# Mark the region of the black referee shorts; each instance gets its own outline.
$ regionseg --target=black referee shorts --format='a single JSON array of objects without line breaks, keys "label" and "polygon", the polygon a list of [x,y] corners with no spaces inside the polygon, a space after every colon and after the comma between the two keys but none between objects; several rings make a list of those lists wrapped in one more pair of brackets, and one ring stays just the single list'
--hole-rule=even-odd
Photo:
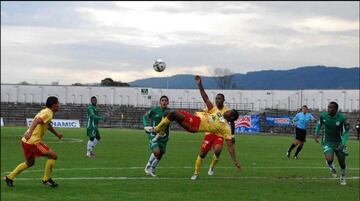
[{"label": "black referee shorts", "polygon": [[307,132],[306,134],[306,129],[301,129],[296,127],[295,135],[295,139],[301,141],[301,142],[305,142],[306,140],[306,136]]}]

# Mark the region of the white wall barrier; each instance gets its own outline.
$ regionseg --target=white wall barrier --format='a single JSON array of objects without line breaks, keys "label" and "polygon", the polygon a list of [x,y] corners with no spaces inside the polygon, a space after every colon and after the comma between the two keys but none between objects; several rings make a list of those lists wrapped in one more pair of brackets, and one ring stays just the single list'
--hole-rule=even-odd
[{"label": "white wall barrier", "polygon": [[[53,119],[52,121],[52,125],[53,127],[68,128],[80,128],[80,124],[79,120],[71,120],[57,119]],[[26,118],[27,126],[30,127],[33,120],[34,119],[28,118]]]},{"label": "white wall barrier", "polygon": [[0,117],[0,122],[2,128],[4,125],[3,119],[4,118]]},{"label": "white wall barrier", "polygon": [[[150,88],[128,87],[85,86],[42,85],[28,85],[6,84],[1,84],[1,102],[8,103],[37,103],[44,104],[48,96],[54,96],[58,97],[61,104],[89,104],[91,96],[96,96],[98,100],[98,104],[138,106],[150,107],[153,102],[159,102],[159,98],[163,95],[167,95],[170,102],[180,103],[180,107],[184,103],[191,105],[203,102],[198,89],[168,89]],[[327,106],[330,101],[334,101],[338,103],[341,111],[345,112],[360,111],[360,93],[359,89],[344,89],[322,90],[318,89],[296,90],[233,90],[205,89],[209,97],[213,102],[217,93],[223,93],[226,99],[225,104],[241,104],[245,106],[251,103],[252,107],[251,111],[261,111],[267,108],[294,111],[298,110],[302,105],[306,105],[311,109],[326,110]]]}]

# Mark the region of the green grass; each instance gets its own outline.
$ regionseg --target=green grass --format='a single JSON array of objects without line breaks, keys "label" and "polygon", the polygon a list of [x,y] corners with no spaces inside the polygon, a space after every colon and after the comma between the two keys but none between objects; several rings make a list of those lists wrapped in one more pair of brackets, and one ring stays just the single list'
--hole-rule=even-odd
[{"label": "green grass", "polygon": [[[288,201],[303,200],[310,201],[359,200],[359,141],[349,140],[348,145],[351,154],[347,159],[348,186],[340,186],[338,179],[332,179],[329,170],[326,168],[321,146],[309,138],[300,154],[300,160],[287,159],[284,154],[293,140],[291,136],[240,135],[236,137],[236,146],[237,156],[243,167],[243,171],[239,173],[232,164],[226,147],[223,151],[214,176],[206,176],[212,153],[207,156],[203,163],[202,170],[199,180],[193,182],[189,179],[193,172],[194,163],[203,137],[202,133],[194,134],[182,132],[172,132],[167,151],[157,169],[158,178],[151,178],[145,175],[143,168],[150,154],[145,133],[140,130],[110,129],[100,129],[102,139],[95,149],[96,159],[89,159],[85,157],[87,139],[84,129],[58,129],[64,134],[64,138],[59,141],[51,134],[47,133],[43,141],[59,155],[52,177],[60,186],[53,190],[41,183],[45,158],[38,158],[34,166],[20,174],[14,181],[14,188],[9,188],[1,180],[1,200],[8,201],[22,201],[26,200],[47,201],[71,201],[128,200],[140,201],[144,200],[153,201],[169,200],[173,201],[196,200],[212,201],[227,200],[251,200]],[[1,176],[5,175],[23,161],[22,149],[19,141],[25,127],[1,127]],[[335,164],[339,167],[336,159]]]}]

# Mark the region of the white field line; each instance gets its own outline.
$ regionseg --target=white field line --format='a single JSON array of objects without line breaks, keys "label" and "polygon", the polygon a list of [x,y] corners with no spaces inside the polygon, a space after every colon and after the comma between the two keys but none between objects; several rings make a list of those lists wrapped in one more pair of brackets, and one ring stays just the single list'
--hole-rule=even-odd
[{"label": "white field line", "polygon": [[[54,180],[190,180],[190,178],[188,177],[54,177]],[[338,178],[328,177],[250,177],[218,177],[214,176],[216,177],[202,177],[201,180],[223,179],[227,179],[231,180],[236,179],[242,180],[240,179],[252,179],[265,180],[272,179],[285,180],[283,179],[290,180],[338,180]],[[16,180],[41,180],[41,178],[16,178]],[[347,180],[359,180],[359,177],[347,177]]]},{"label": "white field line", "polygon": [[82,139],[72,138],[63,138],[57,141],[53,141],[43,142],[46,143],[50,143],[48,144],[53,143],[80,143],[84,141]]},{"label": "white field line", "polygon": [[[103,170],[133,170],[144,169],[144,167],[95,167],[93,168],[54,168],[53,172],[62,171],[84,171]],[[319,167],[303,166],[299,166],[279,167],[260,167],[262,166],[256,167],[246,167],[245,165],[244,169],[328,169],[328,167]],[[190,167],[157,167],[157,169],[191,169],[195,168],[192,166],[188,166]],[[26,170],[22,173],[41,172],[45,171],[42,169],[35,169],[33,170],[29,169],[31,170]],[[234,167],[230,166],[232,167],[218,167],[215,169],[234,169]],[[356,171],[360,170],[360,168],[346,168],[346,170]],[[5,175],[11,173],[9,172],[4,172],[0,175]]]}]

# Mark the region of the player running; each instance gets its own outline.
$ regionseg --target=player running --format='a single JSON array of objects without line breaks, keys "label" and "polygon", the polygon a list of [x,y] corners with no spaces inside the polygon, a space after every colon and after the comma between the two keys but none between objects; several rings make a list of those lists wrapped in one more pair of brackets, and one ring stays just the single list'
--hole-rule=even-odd
[{"label": "player running", "polygon": [[[151,141],[156,137],[155,133],[147,132],[149,140],[149,146],[152,151],[152,154],[151,154],[147,163],[145,167],[145,173],[153,177],[156,177],[155,170],[161,159],[164,154],[165,154],[168,140],[169,140],[169,125],[165,130],[165,135],[157,140],[158,141]],[[147,112],[143,115],[143,121],[144,127],[146,127],[148,118],[152,119],[151,120],[151,126],[155,126],[159,124],[162,118],[168,113],[170,109],[166,107],[169,105],[169,101],[168,97],[164,95],[160,97],[160,106],[152,108],[152,109]]]},{"label": "player running", "polygon": [[322,138],[322,143],[327,164],[333,176],[336,177],[336,170],[333,161],[334,157],[334,153],[336,154],[340,167],[341,167],[340,172],[340,185],[346,185],[346,168],[345,157],[347,154],[346,146],[346,142],[349,136],[350,125],[348,124],[346,116],[338,111],[338,104],[335,102],[330,102],[328,105],[328,111],[321,113],[320,118],[317,124],[315,131],[315,142],[318,143],[319,131],[323,124],[324,126],[324,130]]},{"label": "player running", "polygon": [[[170,124],[171,121],[175,121],[181,126],[188,131],[193,133],[198,132],[210,132],[215,133],[224,137],[224,139],[232,140],[231,131],[228,122],[234,121],[238,118],[239,114],[236,110],[228,110],[223,114],[212,104],[207,95],[203,87],[200,76],[195,76],[195,80],[200,90],[200,93],[207,107],[207,111],[201,112],[197,112],[193,115],[185,111],[172,111],[155,127],[143,127],[148,132],[156,132],[158,136],[164,136],[166,127]],[[235,150],[231,154],[232,161],[235,166],[241,171],[241,167],[237,160],[235,154]],[[193,180],[197,179],[198,175],[192,177]],[[157,136],[153,140],[157,140]]]},{"label": "player running", "polygon": [[62,134],[57,131],[52,127],[51,123],[54,113],[59,110],[60,104],[57,97],[51,96],[47,98],[46,104],[46,108],[41,110],[34,118],[30,127],[25,133],[21,140],[22,145],[26,162],[21,163],[8,175],[3,178],[9,187],[13,187],[13,182],[14,178],[22,172],[35,164],[35,158],[40,156],[47,157],[48,159],[45,165],[44,175],[42,179],[42,183],[51,187],[56,187],[59,185],[51,179],[51,174],[57,159],[57,154],[49,147],[41,142],[46,130],[48,130],[55,134],[58,139],[62,139]]},{"label": "player running", "polygon": [[306,130],[308,126],[309,122],[313,121],[315,122],[316,121],[312,114],[308,112],[308,108],[305,104],[302,107],[302,112],[297,113],[293,120],[293,123],[296,128],[295,131],[295,140],[291,145],[286,154],[286,155],[289,159],[290,157],[291,152],[297,145],[298,147],[294,155],[294,159],[298,159],[298,155],[299,153],[302,149],[306,140],[306,136],[307,134]]}]

